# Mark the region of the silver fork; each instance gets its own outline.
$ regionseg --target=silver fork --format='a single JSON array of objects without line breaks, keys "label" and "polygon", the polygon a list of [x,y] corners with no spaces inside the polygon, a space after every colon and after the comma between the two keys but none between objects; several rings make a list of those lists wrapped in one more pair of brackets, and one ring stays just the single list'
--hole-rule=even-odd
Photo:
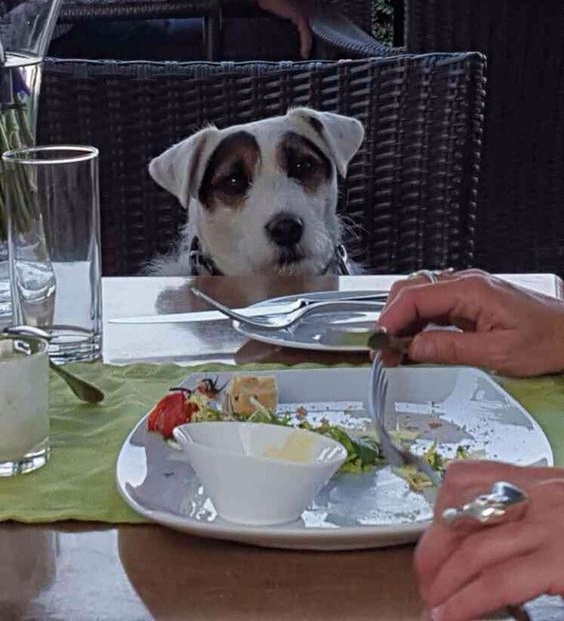
[{"label": "silver fork", "polygon": [[[265,316],[251,319],[237,312],[204,293],[196,287],[189,287],[192,293],[228,317],[245,325],[263,330],[274,331],[290,327],[307,315],[317,312],[345,311],[358,312],[376,312],[382,309],[387,298],[387,294],[374,293],[365,302],[361,299],[344,301],[333,301],[310,303],[305,297],[302,301],[304,306],[284,314],[272,316],[268,316],[268,308],[265,306]],[[370,302],[370,299],[382,300]]]},{"label": "silver fork", "polygon": [[392,440],[384,424],[384,414],[388,385],[388,381],[385,370],[381,362],[379,352],[374,358],[371,370],[368,403],[369,412],[374,422],[378,435],[381,448],[385,458],[390,465],[398,467],[409,465],[414,465],[417,469],[428,477],[435,486],[439,486],[441,482],[440,474],[433,470],[428,462],[406,449],[399,448]]}]

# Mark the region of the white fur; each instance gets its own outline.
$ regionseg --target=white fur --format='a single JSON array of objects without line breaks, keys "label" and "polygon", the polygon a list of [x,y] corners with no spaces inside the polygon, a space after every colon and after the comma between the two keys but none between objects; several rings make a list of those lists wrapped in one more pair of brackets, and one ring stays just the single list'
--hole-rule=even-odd
[{"label": "white fur", "polygon": [[[289,110],[286,115],[219,130],[214,127],[207,127],[170,148],[149,163],[149,171],[154,180],[177,197],[181,204],[189,210],[188,223],[183,230],[181,243],[169,256],[158,258],[151,263],[148,270],[151,274],[168,275],[189,275],[188,252],[193,235],[198,235],[205,255],[211,257],[221,272],[227,275],[243,275],[251,273],[308,274],[320,273],[331,259],[336,245],[340,240],[340,227],[336,212],[337,198],[337,172],[345,177],[348,164],[360,146],[364,133],[361,123],[349,117],[302,108]],[[254,135],[259,146],[260,156],[252,185],[248,192],[244,208],[235,209],[219,205],[210,210],[198,203],[198,191],[209,159],[220,142],[229,134],[243,129]],[[284,133],[290,130],[295,131],[312,141],[333,163],[334,169],[331,181],[322,185],[314,195],[307,193],[299,183],[287,177],[276,162],[276,147]],[[278,250],[266,233],[265,226],[279,212],[287,212],[300,217],[305,225],[300,247],[304,257],[301,261],[287,265],[278,265]],[[315,117],[324,125],[323,138],[312,126],[307,117]],[[200,154],[195,163],[195,155],[199,150]]]}]

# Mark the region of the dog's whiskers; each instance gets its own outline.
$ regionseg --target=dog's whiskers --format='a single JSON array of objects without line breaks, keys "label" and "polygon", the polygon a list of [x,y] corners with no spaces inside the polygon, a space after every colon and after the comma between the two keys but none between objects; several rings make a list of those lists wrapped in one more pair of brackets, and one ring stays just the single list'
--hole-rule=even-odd
[{"label": "dog's whiskers", "polygon": [[357,222],[351,217],[347,215],[341,215],[339,218],[339,228],[341,235],[341,239],[347,236],[353,239],[358,240],[360,239],[363,232],[366,232],[366,228],[361,225]]}]

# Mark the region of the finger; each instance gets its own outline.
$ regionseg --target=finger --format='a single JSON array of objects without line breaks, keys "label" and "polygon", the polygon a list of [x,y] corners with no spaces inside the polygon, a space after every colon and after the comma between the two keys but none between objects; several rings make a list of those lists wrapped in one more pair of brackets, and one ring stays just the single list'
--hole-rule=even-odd
[{"label": "finger", "polygon": [[390,288],[388,295],[387,302],[388,305],[397,297],[402,290],[415,286],[430,284],[429,279],[424,276],[418,275],[420,276],[415,276],[409,277],[405,279],[395,281]]},{"label": "finger", "polygon": [[414,569],[417,576],[418,585],[421,597],[426,602],[431,588],[434,583],[435,578],[441,567],[456,549],[464,536],[460,533],[442,523],[435,523],[426,531],[420,539],[415,550],[413,560]]},{"label": "finger", "polygon": [[432,621],[471,621],[503,606],[519,604],[534,598],[544,593],[554,592],[553,584],[558,568],[547,563],[544,557],[540,552],[510,559],[487,570],[439,606],[432,609]]},{"label": "finger", "polygon": [[542,545],[544,534],[538,527],[536,521],[525,517],[521,520],[490,527],[481,527],[469,533],[462,539],[457,547],[439,568],[433,581],[423,589],[421,594],[428,606],[433,607],[450,598],[467,584],[478,577],[482,573],[490,568],[515,558],[531,553]]},{"label": "finger", "polygon": [[551,502],[561,502],[564,506],[564,469],[543,467],[524,467],[484,460],[451,462],[447,467],[445,477],[435,504],[435,525],[425,533],[416,549],[414,559],[415,569],[419,577],[419,587],[422,593],[426,593],[443,565],[462,541],[465,536],[442,523],[442,512],[449,507],[460,507],[481,494],[488,492],[495,481],[503,480],[511,482],[525,490],[531,497],[531,502],[544,511],[551,507]]},{"label": "finger", "polygon": [[552,468],[528,468],[487,460],[451,461],[447,466],[444,479],[435,504],[435,523],[422,537],[416,549],[414,559],[415,569],[419,576],[420,591],[425,592],[435,579],[437,573],[462,540],[463,535],[443,523],[442,516],[444,509],[452,507],[461,507],[478,496],[488,492],[494,482],[501,480],[509,481],[528,491],[535,483],[560,475],[564,477],[564,471]]},{"label": "finger", "polygon": [[300,54],[303,59],[307,59],[309,58],[312,46],[312,36],[309,24],[309,21],[305,17],[300,15],[296,18],[294,22],[298,30],[299,35],[300,39]]},{"label": "finger", "polygon": [[506,364],[506,358],[502,353],[509,348],[504,345],[510,342],[511,334],[505,331],[493,333],[464,332],[448,330],[427,330],[416,335],[410,346],[408,354],[413,361],[449,364],[460,364],[483,367],[495,370]]},{"label": "finger", "polygon": [[541,482],[557,479],[564,479],[564,469],[551,467],[523,467],[490,460],[460,460],[450,462],[447,466],[443,482],[435,506],[435,515],[438,520],[446,508],[461,506],[474,498],[479,494],[488,492],[494,482],[504,480],[518,486],[530,493],[533,486]]},{"label": "finger", "polygon": [[[395,281],[392,285],[389,292],[388,301],[390,302],[398,295],[401,290],[418,285],[432,284],[428,276],[416,272],[403,279]],[[451,280],[459,278],[462,276],[475,274],[486,275],[488,274],[480,270],[474,269],[465,270],[457,272],[453,268],[449,268],[442,271],[435,271],[434,273],[439,282]]]},{"label": "finger", "polygon": [[475,321],[480,311],[480,305],[484,292],[479,290],[483,285],[479,284],[478,277],[473,277],[473,286],[468,284],[469,279],[455,279],[433,284],[425,284],[402,288],[396,298],[383,309],[378,322],[380,326],[384,327],[393,334],[397,334],[411,325],[421,321],[430,322],[438,319],[455,317]]}]

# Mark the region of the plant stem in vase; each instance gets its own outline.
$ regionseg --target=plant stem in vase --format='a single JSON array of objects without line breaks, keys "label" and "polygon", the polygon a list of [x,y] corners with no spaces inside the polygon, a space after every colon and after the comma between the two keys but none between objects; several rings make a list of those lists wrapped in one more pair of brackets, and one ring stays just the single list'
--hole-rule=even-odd
[{"label": "plant stem in vase", "polygon": [[[35,142],[37,104],[41,77],[41,57],[6,52],[5,64],[0,64],[0,153],[17,148],[34,146]],[[11,299],[8,257],[8,226],[5,206],[6,192],[3,164],[0,159],[0,320],[9,318],[11,314]],[[21,208],[19,215],[23,224],[26,220],[30,207],[30,197],[28,180],[19,178],[16,189],[21,199]]]}]

